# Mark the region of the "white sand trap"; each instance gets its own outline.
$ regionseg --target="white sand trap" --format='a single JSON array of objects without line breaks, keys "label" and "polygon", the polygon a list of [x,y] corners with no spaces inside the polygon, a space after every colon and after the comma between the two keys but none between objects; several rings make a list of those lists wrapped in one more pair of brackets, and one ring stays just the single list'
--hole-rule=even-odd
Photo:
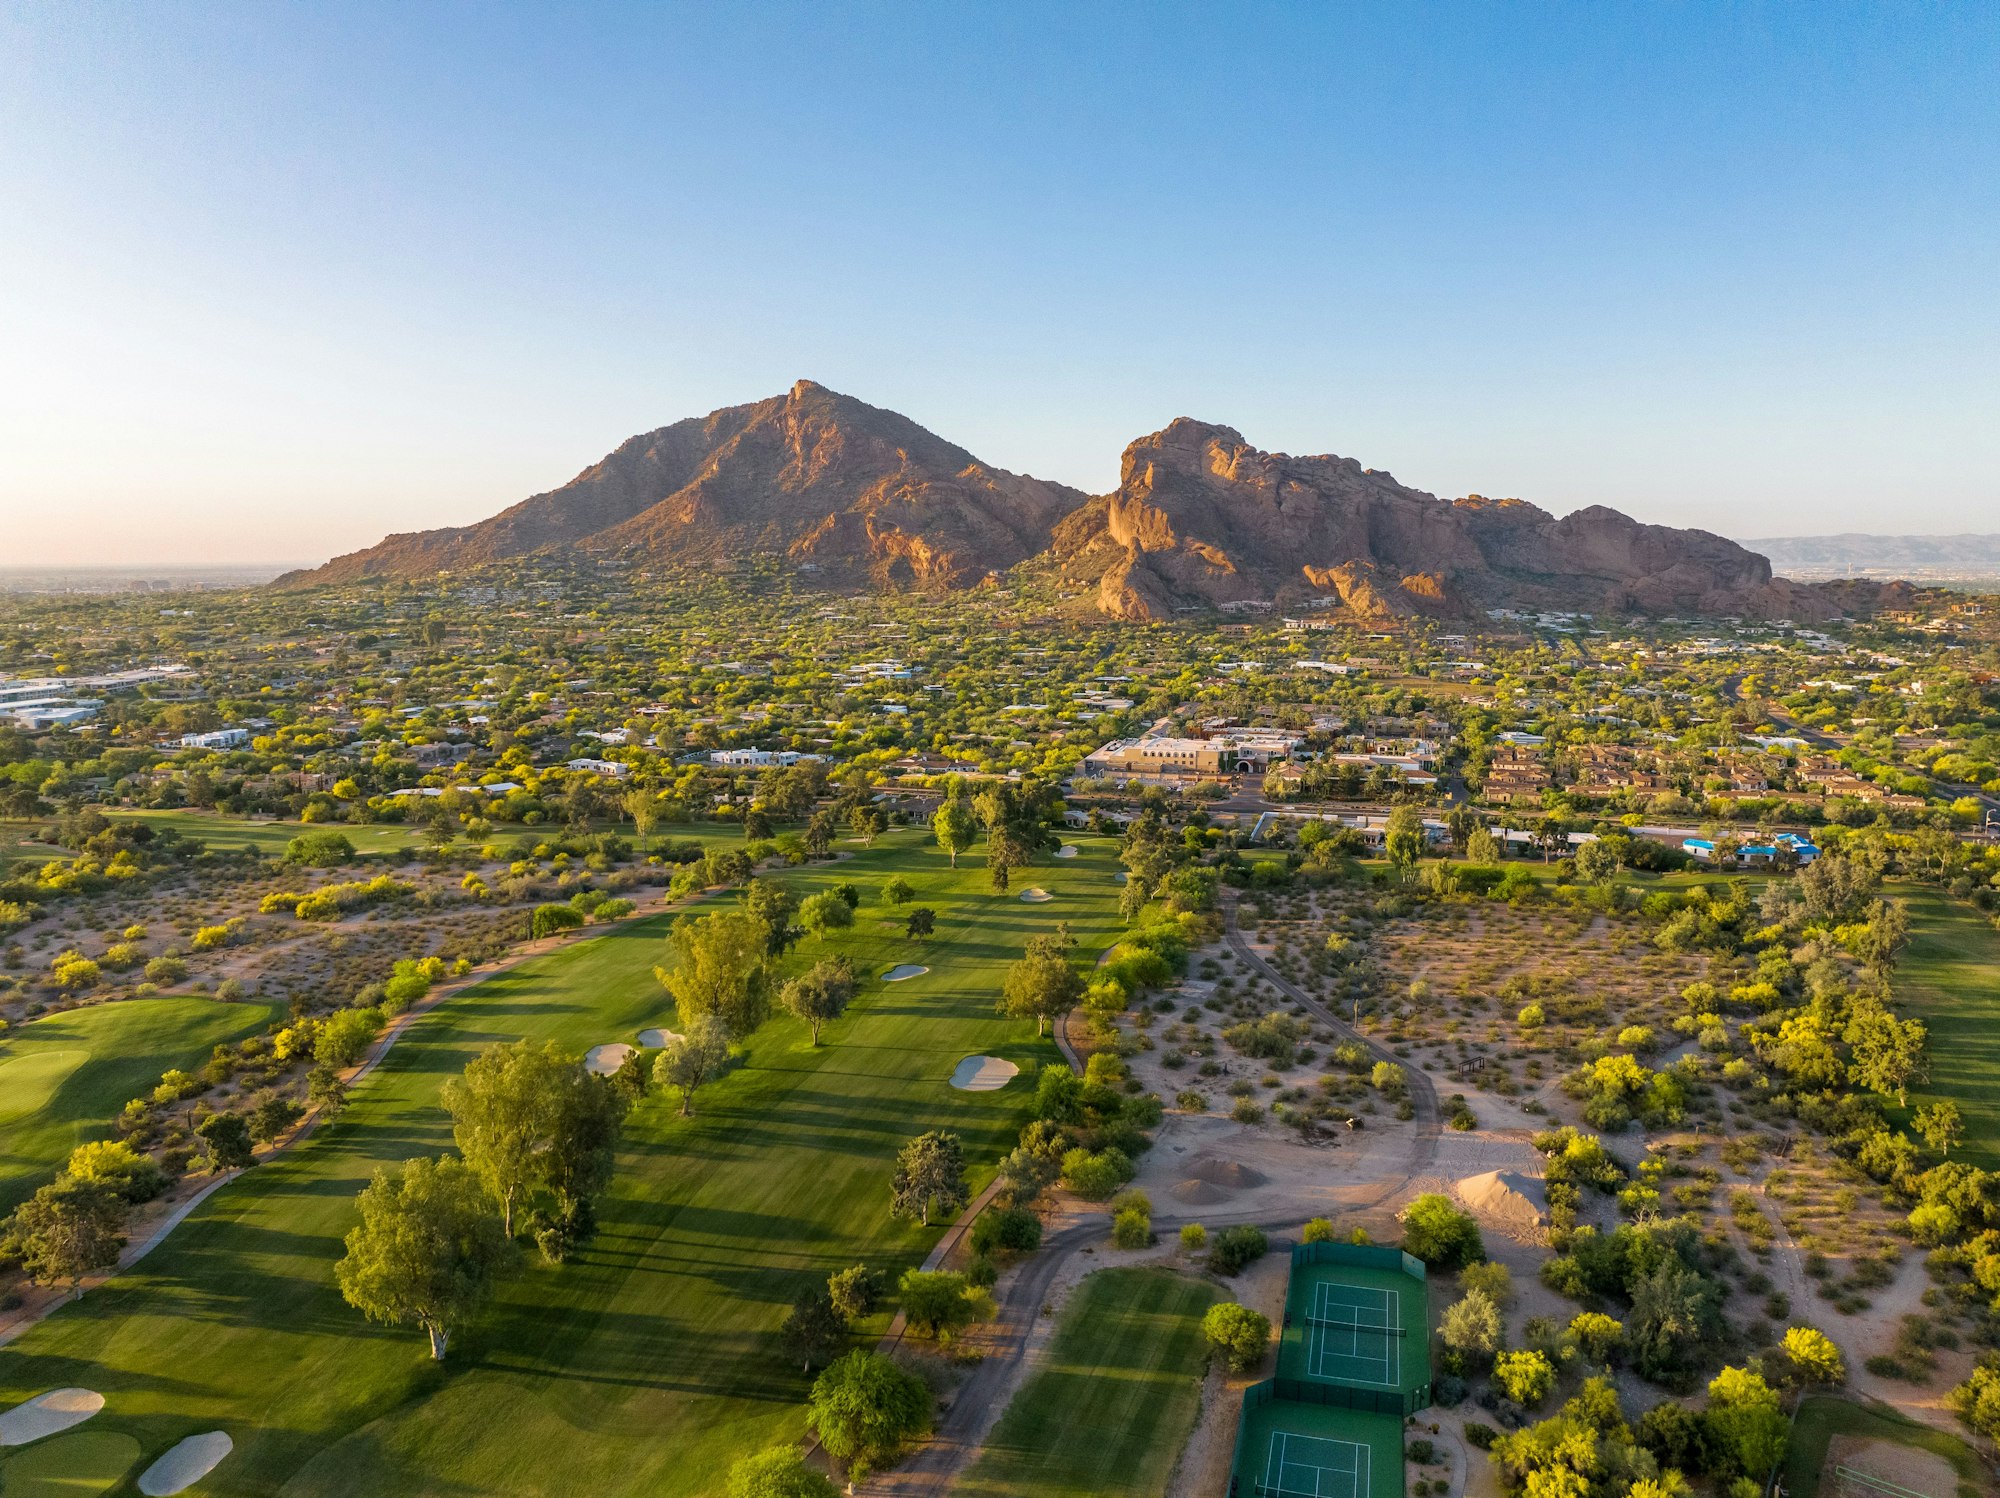
[{"label": "white sand trap", "polygon": [[1130,879],[1130,873],[1126,871],[1121,871],[1115,875],[1115,882],[1122,884],[1128,883]]},{"label": "white sand trap", "polygon": [[1043,903],[1051,901],[1053,897],[1045,890],[1039,887],[1033,887],[1023,892],[1019,898],[1024,902],[1035,903]]},{"label": "white sand trap", "polygon": [[1072,859],[1078,856],[1079,850],[1075,845],[1063,845],[1055,852],[1054,857],[1065,859]]},{"label": "white sand trap", "polygon": [[959,1090],[979,1092],[1000,1090],[1018,1074],[1018,1068],[1014,1063],[992,1056],[976,1055],[964,1058],[957,1066],[950,1080],[950,1085]]},{"label": "white sand trap", "polygon": [[232,1439],[226,1432],[217,1430],[190,1436],[177,1443],[142,1473],[138,1481],[139,1490],[149,1498],[160,1498],[182,1492],[212,1471],[233,1449]]},{"label": "white sand trap", "polygon": [[50,1391],[24,1402],[0,1416],[0,1447],[25,1445],[76,1426],[100,1411],[106,1402],[100,1393],[79,1387],[68,1387]]},{"label": "white sand trap", "polygon": [[624,1043],[609,1043],[593,1047],[585,1054],[584,1063],[587,1071],[600,1076],[611,1076],[620,1070],[627,1059],[635,1053],[635,1047]]},{"label": "white sand trap", "polygon": [[649,1028],[639,1032],[637,1039],[640,1046],[647,1049],[663,1049],[683,1038],[679,1033],[662,1028]]},{"label": "white sand trap", "polygon": [[920,976],[930,971],[927,966],[907,964],[900,964],[882,974],[883,980],[889,982],[900,982]]},{"label": "white sand trap", "polygon": [[1539,1227],[1547,1222],[1546,1184],[1544,1179],[1512,1171],[1491,1171],[1459,1179],[1455,1184],[1456,1193],[1476,1213],[1517,1228]]}]

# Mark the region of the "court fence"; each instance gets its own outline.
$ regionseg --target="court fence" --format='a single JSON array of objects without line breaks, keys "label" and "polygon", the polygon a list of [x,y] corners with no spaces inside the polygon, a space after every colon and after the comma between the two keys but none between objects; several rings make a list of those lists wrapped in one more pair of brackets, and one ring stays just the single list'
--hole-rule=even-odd
[{"label": "court fence", "polygon": [[1422,1261],[1397,1248],[1380,1245],[1345,1244],[1330,1242],[1314,1242],[1296,1244],[1291,1251],[1291,1266],[1295,1269],[1304,1265],[1331,1264],[1402,1272],[1421,1282],[1427,1282],[1427,1269]]},{"label": "court fence", "polygon": [[1229,1492],[1232,1498],[1251,1498],[1258,1481],[1254,1474],[1244,1474],[1245,1443],[1251,1411],[1275,1402],[1290,1402],[1347,1409],[1406,1418],[1431,1404],[1430,1386],[1403,1393],[1367,1390],[1275,1377],[1260,1381],[1245,1390],[1232,1460]]}]

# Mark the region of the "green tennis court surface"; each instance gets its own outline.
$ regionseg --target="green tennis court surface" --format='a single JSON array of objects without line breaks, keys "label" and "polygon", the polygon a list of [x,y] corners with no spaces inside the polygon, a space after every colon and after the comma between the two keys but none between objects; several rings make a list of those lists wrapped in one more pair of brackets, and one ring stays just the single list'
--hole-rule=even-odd
[{"label": "green tennis court surface", "polygon": [[1300,1263],[1294,1267],[1288,1292],[1285,1330],[1280,1344],[1278,1376],[1365,1390],[1406,1393],[1429,1385],[1428,1311],[1422,1283],[1399,1271],[1344,1263]]},{"label": "green tennis court surface", "polygon": [[1403,1498],[1402,1420],[1393,1416],[1275,1401],[1245,1410],[1241,1447],[1244,1457],[1235,1498]]}]

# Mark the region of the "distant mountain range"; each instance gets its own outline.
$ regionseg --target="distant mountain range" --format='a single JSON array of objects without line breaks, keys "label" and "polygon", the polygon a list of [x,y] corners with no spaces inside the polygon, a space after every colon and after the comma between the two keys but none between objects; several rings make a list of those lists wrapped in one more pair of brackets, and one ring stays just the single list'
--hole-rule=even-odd
[{"label": "distant mountain range", "polygon": [[1747,540],[1743,544],[1768,556],[1774,567],[1791,576],[1803,578],[1851,577],[1972,580],[2000,577],[2000,534],[1898,536],[1847,533],[1832,535]]},{"label": "distant mountain range", "polygon": [[977,585],[1025,562],[1054,566],[1114,617],[1156,619],[1181,611],[1248,605],[1342,608],[1359,617],[1466,616],[1497,607],[1780,616],[1811,620],[1875,604],[1881,591],[1866,585],[1814,588],[1775,578],[1765,557],[1712,533],[1643,524],[1599,505],[1558,518],[1518,499],[1438,499],[1348,458],[1265,453],[1229,428],[1182,418],[1126,447],[1118,489],[1101,496],[993,467],[904,417],[802,380],[784,395],[691,418],[631,439],[562,487],[533,496],[476,525],[388,536],[378,545],[278,579],[281,586],[308,586],[380,576],[420,578],[542,552],[571,552],[660,565],[705,565],[755,554],[776,555],[829,582],[948,589]]}]

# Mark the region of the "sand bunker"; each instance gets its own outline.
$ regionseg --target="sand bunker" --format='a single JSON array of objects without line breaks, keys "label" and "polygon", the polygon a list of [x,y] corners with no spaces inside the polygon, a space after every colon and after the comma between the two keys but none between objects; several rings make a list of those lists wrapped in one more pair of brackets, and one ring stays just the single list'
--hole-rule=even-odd
[{"label": "sand bunker", "polygon": [[651,1028],[640,1031],[637,1038],[640,1046],[647,1049],[663,1049],[682,1038],[678,1033],[662,1028]]},{"label": "sand bunker", "polygon": [[1212,1155],[1202,1155],[1189,1162],[1188,1171],[1195,1180],[1232,1191],[1256,1187],[1265,1183],[1266,1177],[1256,1170],[1238,1161]]},{"label": "sand bunker", "polygon": [[225,1431],[212,1431],[187,1437],[178,1443],[147,1468],[138,1481],[139,1490],[150,1498],[160,1498],[181,1492],[211,1472],[233,1450],[233,1442]]},{"label": "sand bunker", "polygon": [[1014,1063],[992,1056],[976,1055],[966,1057],[957,1065],[950,1079],[950,1085],[959,1090],[978,1092],[1000,1090],[1018,1074],[1018,1068]]},{"label": "sand bunker", "polygon": [[1186,1179],[1172,1187],[1170,1193],[1177,1202],[1192,1206],[1212,1205],[1230,1199],[1232,1192],[1210,1182],[1198,1179]]},{"label": "sand bunker", "polygon": [[629,1057],[635,1054],[635,1047],[624,1043],[608,1043],[591,1048],[585,1055],[584,1062],[587,1071],[600,1076],[610,1076],[619,1071]]},{"label": "sand bunker", "polygon": [[929,971],[927,966],[908,964],[900,964],[881,974],[885,982],[901,982],[924,974]]},{"label": "sand bunker", "polygon": [[1058,858],[1072,859],[1078,856],[1079,850],[1075,845],[1063,845],[1056,850],[1054,856]]},{"label": "sand bunker", "polygon": [[105,1401],[101,1394],[77,1386],[50,1391],[29,1400],[0,1416],[0,1447],[25,1445],[73,1427],[88,1419],[103,1408]]},{"label": "sand bunker", "polygon": [[1019,898],[1024,902],[1037,903],[1043,903],[1052,900],[1053,896],[1040,887],[1033,887],[1023,892]]},{"label": "sand bunker", "polygon": [[1517,1228],[1537,1228],[1547,1222],[1546,1184],[1542,1178],[1511,1171],[1490,1171],[1463,1178],[1454,1184],[1456,1193],[1476,1213]]}]

